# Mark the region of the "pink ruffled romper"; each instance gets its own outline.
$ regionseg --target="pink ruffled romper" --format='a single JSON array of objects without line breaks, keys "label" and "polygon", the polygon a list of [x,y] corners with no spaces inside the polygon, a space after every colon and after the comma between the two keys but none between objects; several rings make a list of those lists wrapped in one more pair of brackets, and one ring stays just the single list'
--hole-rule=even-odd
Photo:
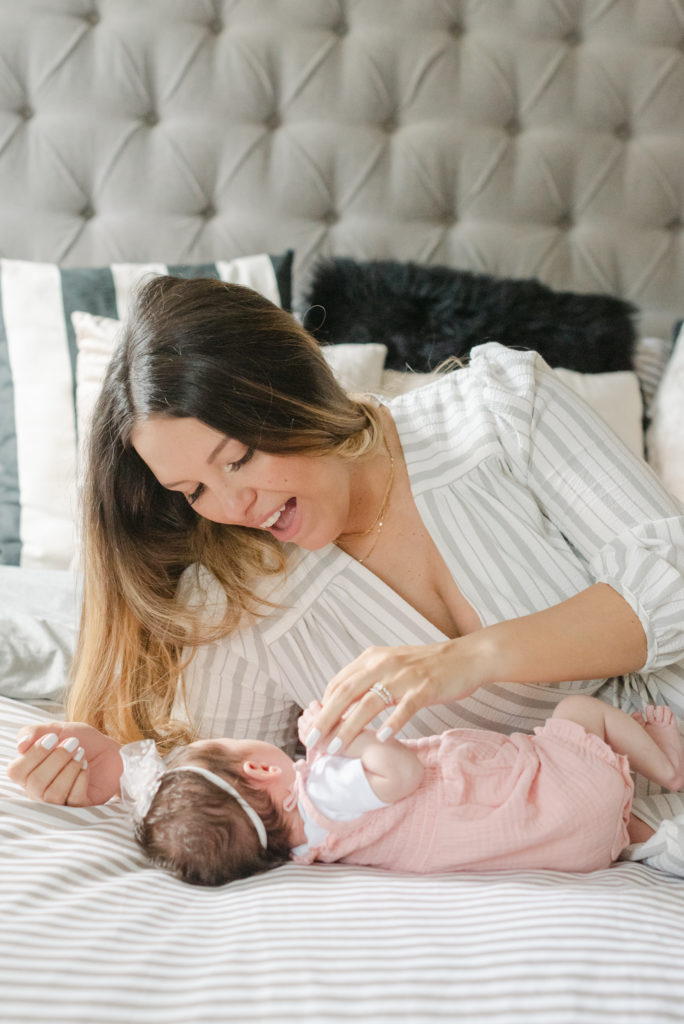
[{"label": "pink ruffled romper", "polygon": [[570,720],[551,719],[531,736],[519,733],[508,736],[474,730],[453,730],[437,736],[403,741],[417,753],[425,768],[422,782],[414,793],[396,803],[369,811],[350,821],[335,821],[318,812],[307,792],[308,762],[298,763],[298,798],[305,813],[328,833],[322,841],[292,859],[301,863],[338,861],[399,871],[426,873],[460,870],[549,869],[584,873],[609,866],[629,842],[627,828],[634,789],[626,757],[617,754],[598,737]]}]

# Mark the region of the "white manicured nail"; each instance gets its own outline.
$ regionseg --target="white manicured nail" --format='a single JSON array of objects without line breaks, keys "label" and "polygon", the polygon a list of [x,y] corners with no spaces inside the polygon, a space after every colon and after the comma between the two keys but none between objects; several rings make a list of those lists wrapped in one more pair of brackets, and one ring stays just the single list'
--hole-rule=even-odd
[{"label": "white manicured nail", "polygon": [[83,770],[87,769],[88,765],[88,764],[87,760],[84,759],[81,766],[82,770]]},{"label": "white manicured nail", "polygon": [[74,759],[75,761],[79,761],[83,758],[84,754],[84,748],[80,747],[79,747],[75,755],[74,754]]},{"label": "white manicured nail", "polygon": [[313,747],[317,743],[320,738],[320,731],[314,727],[307,735],[304,742],[307,749]]},{"label": "white manicured nail", "polygon": [[342,741],[339,737],[335,737],[328,746],[327,751],[328,754],[333,755],[342,747]]},{"label": "white manicured nail", "polygon": [[30,735],[25,735],[17,740],[16,745],[18,751],[21,752],[29,744],[30,740]]},{"label": "white manicured nail", "polygon": [[63,745],[64,750],[72,754],[79,746],[79,740],[75,737],[70,737]]},{"label": "white manicured nail", "polygon": [[51,750],[58,742],[58,738],[57,734],[53,733],[49,733],[42,738],[41,743],[42,747],[47,750]]},{"label": "white manicured nail", "polygon": [[376,736],[379,742],[384,742],[392,736],[392,730],[389,726],[385,726],[379,730]]}]

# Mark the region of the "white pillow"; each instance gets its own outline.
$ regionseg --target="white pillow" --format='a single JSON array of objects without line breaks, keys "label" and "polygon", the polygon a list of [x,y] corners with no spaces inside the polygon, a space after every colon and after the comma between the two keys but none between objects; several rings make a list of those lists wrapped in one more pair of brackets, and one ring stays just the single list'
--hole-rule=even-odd
[{"label": "white pillow", "polygon": [[384,344],[374,343],[342,343],[322,347],[323,354],[340,384],[349,392],[377,393],[381,385],[384,364],[388,349]]},{"label": "white pillow", "polygon": [[76,574],[52,569],[42,570],[0,565],[0,692],[3,696],[34,703],[39,701],[62,702],[77,638],[80,607],[80,582]]},{"label": "white pillow", "polygon": [[78,429],[79,450],[81,450],[89,429],[92,413],[101,388],[106,369],[116,345],[122,323],[117,320],[80,311],[75,311],[71,315],[77,346],[76,381],[76,410]]},{"label": "white pillow", "polygon": [[665,485],[675,496],[684,502],[684,327],[682,327],[651,407],[651,421],[647,437],[648,458],[650,463]]},{"label": "white pillow", "polygon": [[631,371],[622,371],[594,374],[586,374],[557,367],[554,372],[574,391],[586,401],[604,420],[633,453],[643,458],[644,454],[643,419],[643,403],[637,374]]}]

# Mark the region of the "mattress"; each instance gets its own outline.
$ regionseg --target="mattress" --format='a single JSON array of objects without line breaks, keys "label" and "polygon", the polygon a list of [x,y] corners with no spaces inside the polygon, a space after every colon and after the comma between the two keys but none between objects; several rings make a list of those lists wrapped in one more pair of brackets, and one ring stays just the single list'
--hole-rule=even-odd
[{"label": "mattress", "polygon": [[[339,865],[287,866],[213,890],[191,887],[150,866],[136,848],[126,816],[118,806],[66,808],[30,802],[2,771],[0,775],[0,898],[3,909],[0,949],[2,1019],[15,1024],[64,1021],[70,1024],[223,1024],[252,1021],[321,1024],[454,1021],[507,1024],[599,1022],[652,1024],[684,1020],[684,880],[629,862],[585,876],[539,871],[416,876]],[[46,718],[46,711],[5,698],[0,699],[0,741],[3,764],[14,756],[15,734],[21,724]]]}]

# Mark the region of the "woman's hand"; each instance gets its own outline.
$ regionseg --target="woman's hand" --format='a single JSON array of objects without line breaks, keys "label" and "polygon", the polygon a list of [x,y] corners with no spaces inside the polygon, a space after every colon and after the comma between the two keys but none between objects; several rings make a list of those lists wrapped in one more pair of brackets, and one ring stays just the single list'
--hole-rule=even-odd
[{"label": "woman's hand", "polygon": [[297,722],[298,734],[300,741],[304,743],[312,728],[312,724],[315,718],[322,709],[322,704],[318,701],[312,701],[302,712]]},{"label": "woman's hand", "polygon": [[17,741],[18,756],[8,767],[9,777],[24,788],[31,799],[48,803],[75,806],[102,804],[119,793],[119,781],[123,766],[119,753],[121,745],[85,723],[51,722],[21,729]]},{"label": "woman's hand", "polygon": [[[399,731],[420,708],[461,699],[469,695],[486,680],[475,672],[468,637],[424,646],[370,647],[335,676],[326,688],[320,713],[308,719],[304,743],[311,748],[324,736],[329,752],[334,753],[345,749],[373,718],[390,705],[389,700],[397,705],[378,732],[378,738],[385,739]],[[379,694],[370,689],[375,685],[383,688]]]}]

